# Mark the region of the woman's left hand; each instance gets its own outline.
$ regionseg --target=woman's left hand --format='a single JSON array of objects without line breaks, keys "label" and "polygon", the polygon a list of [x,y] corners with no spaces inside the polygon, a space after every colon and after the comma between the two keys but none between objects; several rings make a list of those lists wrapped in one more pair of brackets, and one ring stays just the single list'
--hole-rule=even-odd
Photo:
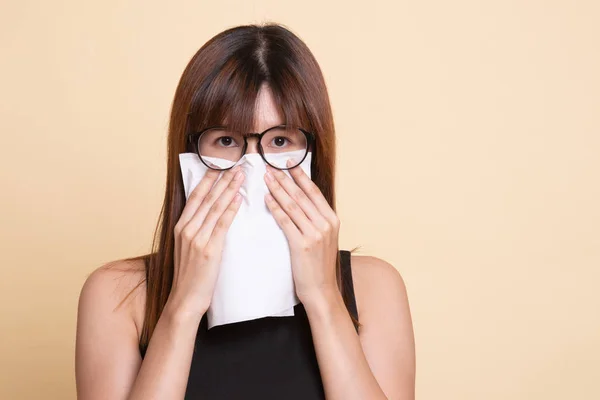
[{"label": "woman's left hand", "polygon": [[338,250],[339,219],[317,186],[305,173],[299,166],[288,170],[293,179],[282,171],[268,166],[265,180],[271,193],[265,196],[265,202],[275,219],[286,235],[290,247],[293,276],[297,295],[301,302],[306,303],[327,294],[334,293],[338,290],[336,278],[336,258]]}]

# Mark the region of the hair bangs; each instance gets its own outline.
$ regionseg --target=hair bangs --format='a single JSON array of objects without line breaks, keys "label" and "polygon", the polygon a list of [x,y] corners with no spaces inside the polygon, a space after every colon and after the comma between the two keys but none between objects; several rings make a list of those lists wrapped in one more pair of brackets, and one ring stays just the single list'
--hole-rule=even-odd
[{"label": "hair bangs", "polygon": [[298,127],[313,131],[314,124],[305,106],[309,100],[304,98],[302,88],[297,78],[288,73],[282,73],[282,68],[274,73],[262,71],[259,62],[253,58],[240,59],[232,56],[214,76],[208,77],[196,92],[191,107],[189,128],[193,131],[199,131],[214,126],[226,126],[233,131],[245,133],[253,132],[256,121],[256,108],[259,90],[270,90],[277,110],[283,119],[283,124],[292,127]]},{"label": "hair bangs", "polygon": [[255,106],[258,95],[261,80],[256,67],[250,59],[245,64],[233,56],[221,68],[217,70],[215,75],[207,76],[195,93],[190,109],[190,119],[189,126],[192,131],[198,131],[214,126],[227,126],[232,129],[241,132],[249,132],[253,129],[255,117]]}]

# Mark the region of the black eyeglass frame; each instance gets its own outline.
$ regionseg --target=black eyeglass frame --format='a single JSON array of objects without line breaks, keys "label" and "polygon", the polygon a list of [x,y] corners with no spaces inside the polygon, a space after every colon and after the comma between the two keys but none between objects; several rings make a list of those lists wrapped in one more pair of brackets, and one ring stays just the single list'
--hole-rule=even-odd
[{"label": "black eyeglass frame", "polygon": [[[272,164],[266,159],[261,143],[263,136],[273,129],[284,128],[288,127],[284,124],[281,125],[273,126],[259,133],[248,133],[244,135],[244,146],[241,154],[240,159],[246,154],[248,143],[247,139],[250,137],[257,137],[258,139],[257,146],[259,154],[268,165],[280,170],[288,170],[296,167],[304,161],[315,141],[315,134],[305,129],[298,127],[293,128],[300,130],[306,136],[307,146],[304,155],[296,166],[283,168]],[[214,168],[210,166],[204,161],[202,156],[201,156],[198,144],[201,135],[210,130],[217,129],[228,129],[224,126],[213,126],[188,134],[188,142],[198,155],[202,163],[212,170],[225,171],[233,168],[235,164],[228,168]]]}]

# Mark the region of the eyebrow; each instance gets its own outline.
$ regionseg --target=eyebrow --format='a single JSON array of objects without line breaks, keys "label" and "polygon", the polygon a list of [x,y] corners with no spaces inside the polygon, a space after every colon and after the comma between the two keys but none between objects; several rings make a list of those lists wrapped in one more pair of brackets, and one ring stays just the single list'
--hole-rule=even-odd
[{"label": "eyebrow", "polygon": [[[258,132],[244,132],[243,135],[246,135],[256,133],[261,133],[269,129],[280,126],[286,126],[286,124],[282,122],[276,124],[270,125],[266,128]],[[225,128],[229,128],[229,126],[225,124],[221,125],[220,126]]]}]

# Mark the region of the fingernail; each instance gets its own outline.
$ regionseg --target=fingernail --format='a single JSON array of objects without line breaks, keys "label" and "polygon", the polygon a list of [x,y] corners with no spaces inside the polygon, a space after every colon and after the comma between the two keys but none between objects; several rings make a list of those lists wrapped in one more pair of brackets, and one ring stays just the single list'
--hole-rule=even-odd
[{"label": "fingernail", "polygon": [[293,165],[293,160],[291,158],[287,158],[289,159],[286,162],[286,166],[289,167]]},{"label": "fingernail", "polygon": [[241,180],[244,175],[242,171],[238,171],[235,176],[235,180],[237,181]]},{"label": "fingernail", "polygon": [[272,176],[271,172],[267,171],[265,175],[265,177],[268,182],[272,182],[273,180],[273,174]]},{"label": "fingernail", "polygon": [[234,202],[239,203],[241,201],[242,197],[240,193],[237,193],[234,198]]}]

